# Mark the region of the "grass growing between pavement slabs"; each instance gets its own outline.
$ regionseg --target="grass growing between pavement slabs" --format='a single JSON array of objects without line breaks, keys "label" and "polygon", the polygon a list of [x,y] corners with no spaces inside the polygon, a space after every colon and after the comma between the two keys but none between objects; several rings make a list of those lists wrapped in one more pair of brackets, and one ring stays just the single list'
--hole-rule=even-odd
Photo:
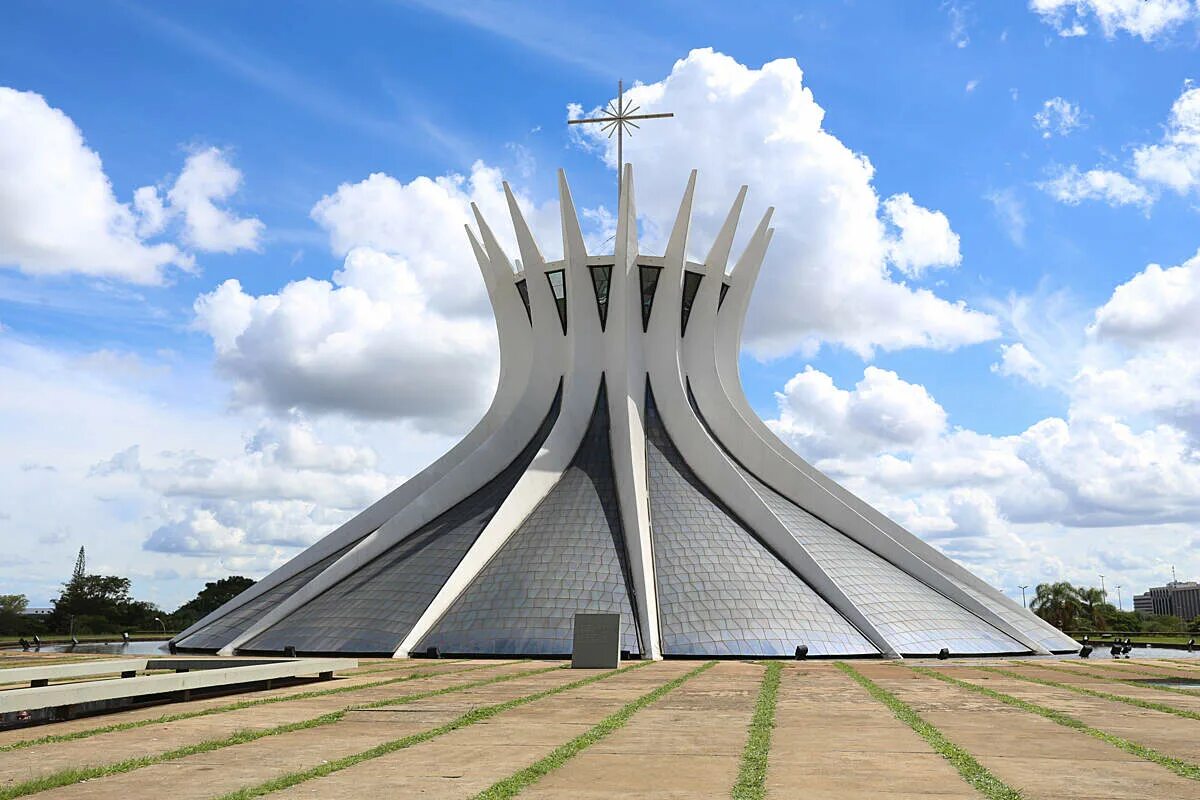
[{"label": "grass growing between pavement slabs", "polygon": [[609,671],[553,688],[493,705],[474,708],[450,722],[432,729],[381,744],[363,752],[324,763],[316,767],[287,774],[257,785],[223,795],[216,800],[247,800],[265,795],[341,771],[361,763],[422,743],[495,716],[507,710],[600,681],[615,675],[653,663],[647,661]]},{"label": "grass growing between pavement slabs", "polygon": [[1173,757],[1153,749],[1093,727],[1063,712],[1033,703],[966,681],[948,676],[929,668],[913,666],[912,671],[990,698],[1011,706],[1043,717],[1065,727],[1073,729],[1108,743],[1126,752],[1157,764],[1185,778],[1200,781],[1200,764]]},{"label": "grass growing between pavement slabs", "polygon": [[[1151,710],[1160,711],[1191,719],[1200,720],[1200,713],[1185,709],[1126,696],[1101,691],[1074,684],[1068,684],[1027,675],[1020,672],[991,667],[980,667],[980,669],[1002,675],[1055,688],[1061,688],[1082,694],[1124,703]],[[1063,674],[1072,674],[1140,688],[1149,688],[1191,697],[1200,697],[1197,691],[1157,685],[1140,680],[1117,678],[1076,668],[1039,667]]]},{"label": "grass growing between pavement slabs", "polygon": [[310,719],[269,728],[238,731],[227,737],[205,741],[157,754],[128,759],[108,765],[65,769],[37,778],[0,788],[0,800],[7,800],[96,778],[100,778],[129,772],[145,767],[254,741],[259,739],[332,724],[344,718],[350,710],[369,709],[406,704],[433,697],[467,690],[505,681],[532,676],[565,668],[557,665],[548,667],[497,676],[459,685],[351,706]]},{"label": "grass growing between pavement slabs", "polygon": [[658,687],[628,704],[581,735],[558,747],[546,757],[523,769],[474,796],[473,800],[505,800],[513,797],[551,772],[559,768],[580,752],[623,727],[635,713],[666,695],[697,675],[713,667],[718,662],[710,661]]},{"label": "grass growing between pavement slabs", "polygon": [[939,729],[924,720],[909,706],[893,694],[872,681],[845,662],[837,661],[834,665],[863,687],[872,697],[888,707],[896,718],[907,725],[931,746],[933,750],[951,763],[965,781],[990,800],[1021,800],[1024,796],[1019,790],[1006,784],[983,766],[968,752],[947,739]]},{"label": "grass growing between pavement slabs", "polygon": [[37,738],[0,745],[0,753],[40,745],[65,742],[99,735],[188,719],[225,713],[270,704],[311,699],[391,685],[430,677],[459,674],[472,671],[527,662],[528,659],[484,665],[443,672],[414,672],[395,678],[359,684],[242,701],[230,704],[192,711],[165,715],[153,718],[119,723],[63,734],[52,734]]},{"label": "grass growing between pavement slabs", "polygon": [[778,693],[783,664],[776,660],[767,663],[749,730],[747,742],[743,751],[737,779],[732,791],[733,800],[762,800],[765,796],[765,783],[772,732],[774,728]]},{"label": "grass growing between pavement slabs", "polygon": [[358,668],[339,674],[343,677],[353,677],[388,672],[394,672],[412,668],[419,669],[425,667],[458,664],[470,659],[441,660],[423,659],[419,661],[408,660],[406,664],[381,666],[368,669]]}]

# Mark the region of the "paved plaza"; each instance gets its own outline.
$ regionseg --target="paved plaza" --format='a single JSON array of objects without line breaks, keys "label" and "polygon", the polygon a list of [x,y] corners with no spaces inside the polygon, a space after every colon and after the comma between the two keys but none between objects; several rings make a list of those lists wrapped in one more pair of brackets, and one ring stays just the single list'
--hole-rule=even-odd
[{"label": "paved plaza", "polygon": [[[1200,797],[1200,684],[1200,661],[1181,658],[1106,660],[997,659],[973,661],[635,662],[615,671],[570,670],[562,662],[530,660],[366,660],[328,681],[180,702],[0,732],[0,798],[204,798],[523,797],[536,798],[919,797],[1132,798]],[[63,662],[68,656],[10,654],[0,657],[0,668]]]}]

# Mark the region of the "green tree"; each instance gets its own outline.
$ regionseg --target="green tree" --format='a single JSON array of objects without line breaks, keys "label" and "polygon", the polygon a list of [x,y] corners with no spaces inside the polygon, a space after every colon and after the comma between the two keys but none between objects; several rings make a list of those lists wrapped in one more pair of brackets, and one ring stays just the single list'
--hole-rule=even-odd
[{"label": "green tree", "polygon": [[1082,607],[1081,611],[1087,628],[1102,631],[1107,629],[1105,594],[1102,590],[1094,587],[1090,588],[1074,587]]},{"label": "green tree", "polygon": [[75,633],[114,633],[126,630],[150,627],[158,609],[152,604],[134,600],[130,593],[131,583],[129,579],[117,576],[84,575],[72,577],[54,603],[51,624],[56,631],[66,633],[73,629]]},{"label": "green tree", "polygon": [[1038,583],[1031,608],[1038,616],[1062,630],[1074,629],[1078,616],[1083,608],[1083,602],[1078,589],[1068,582]]},{"label": "green tree", "polygon": [[11,635],[18,635],[24,632],[24,623],[26,619],[23,613],[29,604],[26,595],[10,594],[12,595],[0,595],[0,634]]},{"label": "green tree", "polygon": [[217,581],[207,583],[197,596],[183,605],[171,615],[170,623],[175,630],[182,630],[187,627],[255,584],[255,580],[242,576],[230,576]]},{"label": "green tree", "polygon": [[1115,632],[1124,633],[1136,633],[1142,630],[1142,616],[1136,612],[1130,611],[1120,611],[1110,605],[1105,609],[1109,612],[1106,615],[1108,629]]},{"label": "green tree", "polygon": [[1150,615],[1143,620],[1141,630],[1146,633],[1172,633],[1179,634],[1183,629],[1183,622],[1178,616],[1170,615]]}]

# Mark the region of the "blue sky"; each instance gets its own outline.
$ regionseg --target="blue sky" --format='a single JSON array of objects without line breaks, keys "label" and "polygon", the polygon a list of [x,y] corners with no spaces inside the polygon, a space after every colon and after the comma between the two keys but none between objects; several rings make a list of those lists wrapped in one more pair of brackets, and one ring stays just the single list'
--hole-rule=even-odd
[{"label": "blue sky", "polygon": [[[0,269],[0,538],[14,558],[0,567],[0,587],[45,604],[85,543],[95,566],[133,574],[138,592],[171,609],[213,576],[264,572],[438,454],[482,410],[495,361],[485,304],[462,235],[441,235],[426,215],[491,199],[500,176],[512,182],[534,213],[553,208],[555,168],[566,168],[581,209],[612,208],[614,176],[605,143],[567,128],[568,104],[603,106],[620,77],[677,118],[649,125],[628,145],[649,240],[677,201],[688,167],[701,170],[701,239],[742,181],[751,184],[748,218],[775,204],[780,232],[752,308],[742,372],[749,399],[790,445],[1006,590],[1059,577],[1144,588],[1177,566],[1184,578],[1200,571],[1193,545],[1200,534],[1200,377],[1186,365],[1197,335],[1185,321],[1200,310],[1196,201],[1200,175],[1200,94],[1191,95],[1200,11],[1188,0],[1155,0],[1163,15],[1129,14],[1107,0],[1016,3],[762,3],[750,14],[718,4],[319,3],[5,3],[0,25],[0,139],[0,215]],[[305,372],[330,339],[357,343],[336,377]],[[458,374],[425,376],[411,359],[424,331]],[[382,384],[365,369],[379,357],[412,370]],[[391,282],[407,274],[436,288],[418,302]],[[453,395],[450,412],[419,402],[437,391]],[[101,243],[120,224],[137,229]]]}]

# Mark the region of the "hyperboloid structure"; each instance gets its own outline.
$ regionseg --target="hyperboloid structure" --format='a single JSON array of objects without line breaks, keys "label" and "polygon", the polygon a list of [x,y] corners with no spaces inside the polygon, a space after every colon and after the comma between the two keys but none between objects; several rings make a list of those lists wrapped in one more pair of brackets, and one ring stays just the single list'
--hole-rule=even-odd
[{"label": "hyperboloid structure", "polygon": [[1076,643],[834,482],[779,441],[749,406],[740,386],[738,356],[744,315],[772,233],[768,209],[731,272],[726,270],[746,189],[742,188],[702,264],[686,259],[695,173],[690,178],[663,256],[639,253],[631,167],[624,167],[614,254],[589,255],[565,178],[559,178],[564,259],[546,262],[507,186],[506,191],[520,253],[517,271],[477,209],[478,236],[467,230],[495,311],[501,354],[500,380],[491,407],[461,442],[426,469],[174,639],[179,649],[245,653],[424,654],[435,648],[443,655],[562,655],[570,652],[575,612],[620,613],[622,649],[640,657],[791,656],[802,646],[809,656],[983,655],[1074,651]]}]

